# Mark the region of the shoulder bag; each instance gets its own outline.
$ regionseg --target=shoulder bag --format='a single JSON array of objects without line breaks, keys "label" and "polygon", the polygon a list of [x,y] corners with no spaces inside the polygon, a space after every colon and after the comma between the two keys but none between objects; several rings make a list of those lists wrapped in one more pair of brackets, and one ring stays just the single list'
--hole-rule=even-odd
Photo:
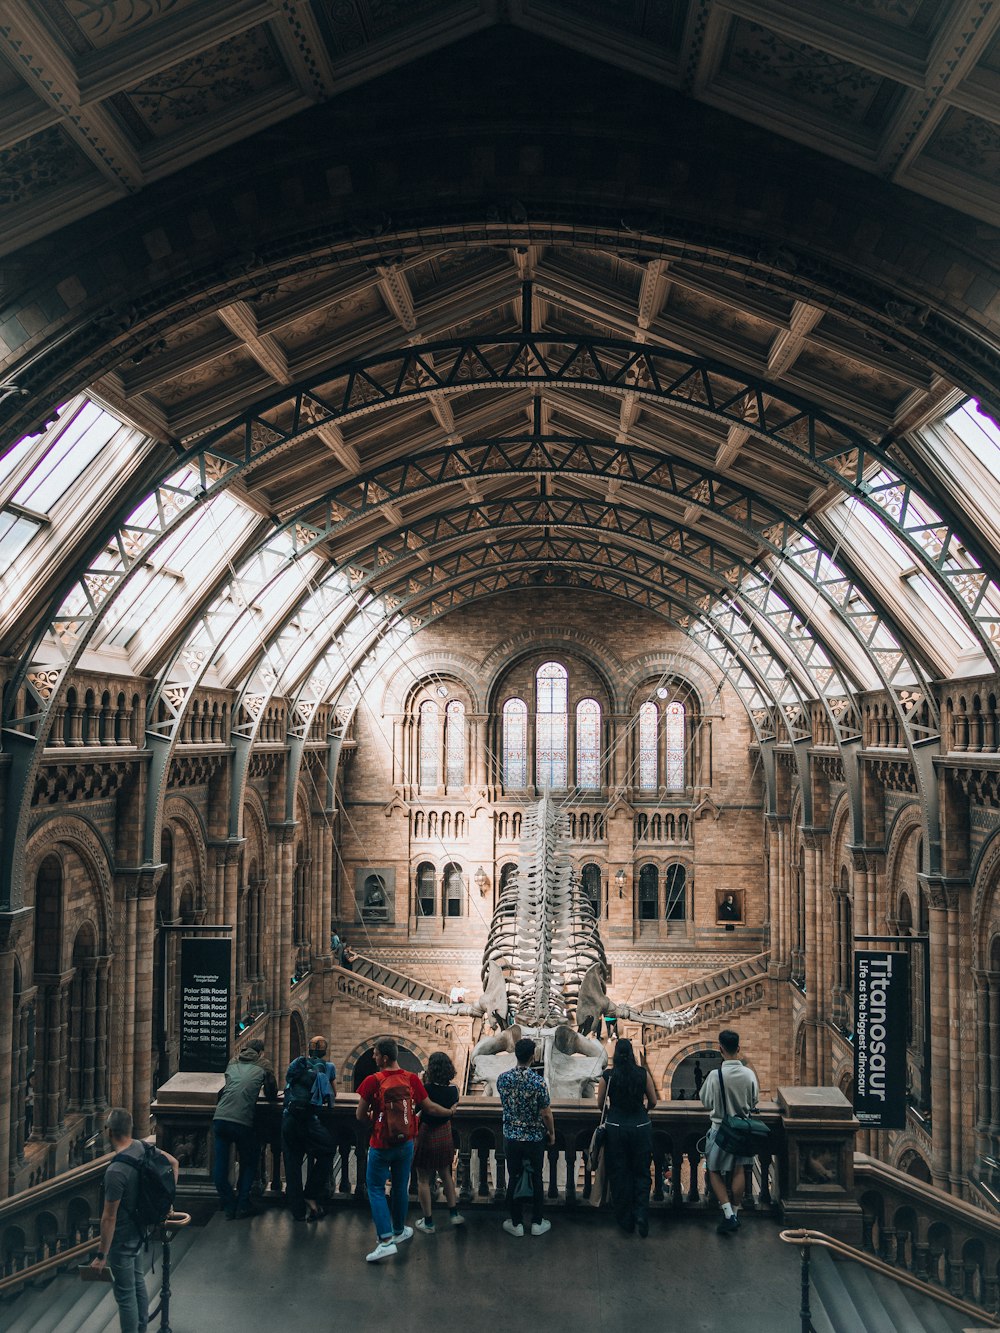
[{"label": "shoulder bag", "polygon": [[610,1100],[610,1087],[608,1087],[599,1123],[592,1136],[588,1150],[588,1159],[592,1173],[596,1171],[606,1142],[606,1124]]},{"label": "shoulder bag", "polygon": [[770,1131],[751,1106],[745,1115],[739,1116],[729,1114],[728,1098],[720,1065],[717,1071],[722,1094],[724,1115],[713,1142],[723,1151],[738,1157],[754,1157],[767,1149]]}]

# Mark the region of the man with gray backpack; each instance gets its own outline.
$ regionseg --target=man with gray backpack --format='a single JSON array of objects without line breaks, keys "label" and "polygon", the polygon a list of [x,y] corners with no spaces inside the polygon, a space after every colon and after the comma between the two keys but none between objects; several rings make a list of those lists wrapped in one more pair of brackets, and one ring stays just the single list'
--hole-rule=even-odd
[{"label": "man with gray backpack", "polygon": [[[717,1228],[719,1234],[733,1234],[740,1228],[738,1210],[745,1190],[745,1167],[755,1161],[755,1154],[746,1156],[732,1151],[731,1140],[722,1131],[733,1117],[746,1118],[757,1103],[759,1091],[756,1075],[741,1061],[739,1034],[733,1030],[725,1029],[719,1033],[719,1047],[722,1058],[722,1065],[704,1078],[699,1093],[702,1103],[711,1112],[711,1127],[706,1138],[705,1163],[711,1187],[722,1208],[723,1217]],[[726,1179],[731,1173],[731,1197]]]},{"label": "man with gray backpack", "polygon": [[148,1298],[141,1252],[154,1228],[165,1220],[175,1197],[179,1163],[174,1157],[147,1142],[132,1139],[133,1120],[130,1111],[115,1107],[108,1114],[105,1129],[116,1154],[105,1172],[103,1191],[104,1198],[100,1226],[100,1248],[91,1266],[100,1273],[106,1267],[110,1270],[115,1299],[118,1306],[121,1333],[146,1333],[148,1317]]}]

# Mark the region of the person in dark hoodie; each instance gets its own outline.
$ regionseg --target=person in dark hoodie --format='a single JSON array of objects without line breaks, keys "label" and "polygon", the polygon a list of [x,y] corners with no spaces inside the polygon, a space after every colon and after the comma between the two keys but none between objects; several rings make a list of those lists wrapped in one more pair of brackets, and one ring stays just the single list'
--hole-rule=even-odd
[{"label": "person in dark hoodie", "polygon": [[[254,1128],[254,1110],[262,1089],[267,1100],[277,1101],[277,1086],[273,1068],[263,1055],[264,1042],[252,1039],[240,1052],[238,1058],[229,1063],[213,1119],[215,1145],[213,1180],[228,1220],[253,1216],[254,1212],[250,1204],[250,1193],[259,1161],[260,1147]],[[239,1166],[237,1189],[234,1193],[230,1178],[230,1145],[236,1146]]]}]

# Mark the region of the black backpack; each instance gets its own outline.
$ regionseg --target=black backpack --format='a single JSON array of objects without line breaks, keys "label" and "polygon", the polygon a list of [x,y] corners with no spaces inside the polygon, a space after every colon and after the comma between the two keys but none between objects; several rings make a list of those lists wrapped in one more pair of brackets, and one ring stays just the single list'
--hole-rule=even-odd
[{"label": "black backpack", "polygon": [[147,1246],[150,1232],[165,1221],[172,1209],[176,1196],[176,1183],[172,1165],[165,1155],[150,1144],[145,1144],[141,1160],[126,1152],[118,1153],[112,1161],[124,1163],[135,1169],[138,1175],[134,1209],[123,1203],[133,1224],[141,1235],[143,1244]]}]

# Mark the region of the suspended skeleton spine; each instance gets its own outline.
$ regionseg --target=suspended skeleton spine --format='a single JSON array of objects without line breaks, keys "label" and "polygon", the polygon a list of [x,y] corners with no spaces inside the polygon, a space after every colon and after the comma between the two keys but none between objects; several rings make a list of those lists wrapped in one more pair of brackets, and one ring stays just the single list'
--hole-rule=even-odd
[{"label": "suspended skeleton spine", "polygon": [[590,902],[577,883],[565,845],[570,822],[546,794],[524,815],[523,834],[516,871],[501,892],[483,955],[484,981],[491,961],[500,964],[507,973],[508,1004],[518,1022],[531,1026],[550,1026],[565,1022],[574,1015],[581,978],[595,962],[604,963],[604,950]]}]

